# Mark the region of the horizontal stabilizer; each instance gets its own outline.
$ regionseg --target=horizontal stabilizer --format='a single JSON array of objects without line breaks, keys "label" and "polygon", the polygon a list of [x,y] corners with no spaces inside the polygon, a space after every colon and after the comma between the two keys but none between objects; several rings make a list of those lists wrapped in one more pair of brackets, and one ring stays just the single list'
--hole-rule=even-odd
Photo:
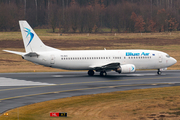
[{"label": "horizontal stabilizer", "polygon": [[24,55],[24,56],[37,57],[40,55],[34,52],[30,52],[30,53]]},{"label": "horizontal stabilizer", "polygon": [[25,52],[20,52],[7,50],[3,50],[3,51],[15,54],[20,55],[22,56],[26,54]]}]

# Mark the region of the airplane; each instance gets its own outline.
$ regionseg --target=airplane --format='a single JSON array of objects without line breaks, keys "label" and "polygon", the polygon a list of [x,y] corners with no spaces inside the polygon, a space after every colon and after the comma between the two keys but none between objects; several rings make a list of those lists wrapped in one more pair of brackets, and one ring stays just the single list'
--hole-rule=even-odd
[{"label": "airplane", "polygon": [[106,76],[108,71],[114,71],[118,73],[133,73],[138,69],[157,69],[157,74],[161,76],[162,70],[167,70],[167,67],[171,66],[177,62],[174,58],[169,56],[167,53],[155,50],[120,50],[105,50],[107,49],[101,50],[61,50],[45,45],[30,26],[25,20],[20,20],[19,22],[25,49],[26,52],[20,52],[7,50],[3,50],[3,51],[19,55],[21,55],[23,59],[27,60],[36,64],[54,68],[70,70],[88,70],[88,74],[89,76],[93,76],[96,72],[100,72],[100,76]]}]

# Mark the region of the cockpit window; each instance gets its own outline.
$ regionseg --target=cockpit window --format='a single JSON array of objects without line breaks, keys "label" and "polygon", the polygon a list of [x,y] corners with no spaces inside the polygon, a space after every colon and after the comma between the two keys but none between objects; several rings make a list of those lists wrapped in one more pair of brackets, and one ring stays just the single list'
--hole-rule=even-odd
[{"label": "cockpit window", "polygon": [[168,55],[165,56],[168,58],[170,58],[170,56]]}]

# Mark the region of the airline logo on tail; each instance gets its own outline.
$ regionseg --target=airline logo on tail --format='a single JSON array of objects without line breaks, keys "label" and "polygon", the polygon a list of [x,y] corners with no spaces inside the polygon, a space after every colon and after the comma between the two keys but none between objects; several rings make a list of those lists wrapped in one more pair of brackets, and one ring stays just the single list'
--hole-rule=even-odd
[{"label": "airline logo on tail", "polygon": [[30,37],[30,39],[27,45],[28,46],[31,42],[34,37],[34,35],[31,31],[30,29],[26,28],[25,27],[25,32],[27,32],[26,39],[29,35]]}]

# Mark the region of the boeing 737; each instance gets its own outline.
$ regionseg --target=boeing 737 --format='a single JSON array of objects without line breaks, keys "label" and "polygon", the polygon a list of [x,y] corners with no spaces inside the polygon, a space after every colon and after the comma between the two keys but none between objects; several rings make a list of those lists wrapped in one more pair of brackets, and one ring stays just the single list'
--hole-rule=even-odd
[{"label": "boeing 737", "polygon": [[105,50],[107,49],[101,50],[61,50],[47,46],[45,45],[30,26],[26,21],[23,20],[19,21],[19,22],[25,49],[26,52],[19,52],[15,51],[5,50],[4,51],[11,53],[18,54],[16,55],[21,55],[23,59],[33,62],[33,63],[49,67],[70,70],[88,70],[88,74],[89,76],[93,76],[96,72],[100,72],[101,77],[102,76],[106,76],[108,71],[112,71],[112,70],[118,73],[132,73],[136,71],[138,69],[157,69],[157,74],[160,75],[162,71],[162,69],[166,69],[167,67],[171,66],[177,62],[173,57],[171,57],[166,53],[160,51],[152,50]]}]

